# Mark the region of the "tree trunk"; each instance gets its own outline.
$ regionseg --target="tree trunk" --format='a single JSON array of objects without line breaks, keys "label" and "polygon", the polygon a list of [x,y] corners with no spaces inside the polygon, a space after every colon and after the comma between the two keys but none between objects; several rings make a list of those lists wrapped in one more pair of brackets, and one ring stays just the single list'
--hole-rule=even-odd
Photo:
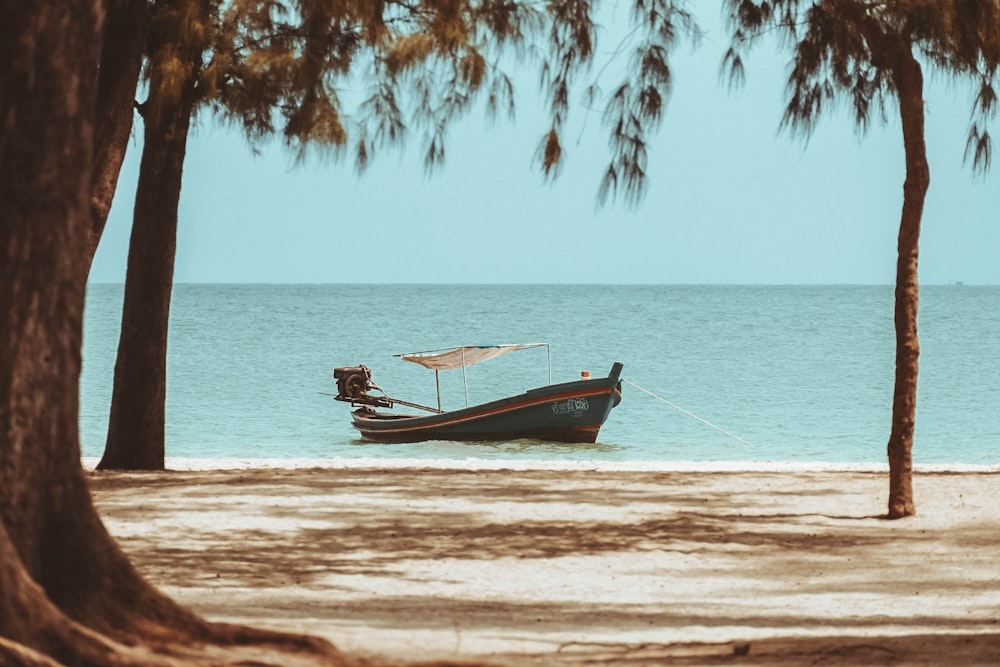
[{"label": "tree trunk", "polygon": [[918,273],[918,247],[923,207],[930,180],[924,133],[923,80],[920,66],[908,44],[895,59],[892,70],[899,100],[905,152],[906,168],[903,206],[899,231],[895,297],[896,363],[891,432],[887,447],[890,470],[889,480],[888,517],[894,519],[916,514],[912,486],[912,461],[920,349],[917,326],[919,296]]},{"label": "tree trunk", "polygon": [[132,130],[136,90],[140,73],[148,26],[146,20],[146,0],[112,0],[108,6],[97,86],[97,105],[93,169],[90,196],[90,222],[88,244],[88,272],[105,226],[115,193],[120,171]]},{"label": "tree trunk", "polygon": [[163,71],[156,67],[150,84],[151,98],[146,104],[144,146],[140,169],[127,268],[121,332],[115,369],[109,427],[105,451],[98,469],[163,470],[165,463],[165,415],[167,340],[176,243],[177,218],[187,137],[195,100],[197,65],[191,63],[178,95],[167,94],[159,97],[170,101],[162,102],[155,96],[165,84],[156,73]]},{"label": "tree trunk", "polygon": [[[6,3],[0,31],[0,109],[0,529],[0,665],[9,666],[70,664],[85,667],[246,664],[344,664],[330,644],[305,637],[206,623],[155,590],[140,577],[105,530],[93,506],[81,466],[78,429],[83,309],[87,269],[87,243],[96,79],[104,2],[100,0],[38,0]],[[205,647],[205,641],[228,645],[231,657]],[[232,648],[257,643],[256,651]]]},{"label": "tree trunk", "polygon": [[94,71],[98,56],[91,44],[101,22],[101,3],[97,0],[75,2],[6,3],[0,30],[0,44],[15,46],[0,50],[0,243],[0,421],[0,635],[14,644],[22,644],[50,655],[54,650],[38,634],[50,631],[54,641],[71,623],[56,611],[41,589],[60,577],[67,545],[59,542],[56,526],[82,518],[84,528],[89,498],[79,466],[77,383],[79,379],[85,273],[82,250],[86,243],[88,185],[93,126],[93,99],[92,77],[81,74]]},{"label": "tree trunk", "polygon": [[[79,462],[78,399],[86,270],[89,185],[93,140],[94,79],[103,3],[98,0],[14,3],[5,12],[0,41],[20,47],[3,50],[0,56],[0,103],[5,124],[0,129],[0,316],[5,324],[0,329],[0,632],[6,664],[31,663],[42,653],[58,661],[84,665],[112,665],[120,662],[108,656],[114,643],[80,624],[83,619],[94,628],[128,631],[109,601],[126,592],[134,602],[149,597],[169,602],[141,581],[104,530],[93,507]],[[154,605],[160,611],[171,603]]]}]

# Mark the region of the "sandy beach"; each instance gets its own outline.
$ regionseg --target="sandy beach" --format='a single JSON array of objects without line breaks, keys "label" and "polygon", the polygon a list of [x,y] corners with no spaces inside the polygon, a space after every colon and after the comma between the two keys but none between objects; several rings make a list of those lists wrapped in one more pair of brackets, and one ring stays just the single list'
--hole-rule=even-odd
[{"label": "sandy beach", "polygon": [[918,516],[901,521],[884,521],[887,473],[876,467],[693,464],[687,468],[573,464],[339,461],[316,467],[301,466],[171,470],[157,473],[88,473],[96,503],[108,528],[148,579],[209,619],[314,633],[329,639],[350,655],[403,662],[442,660],[514,665],[803,664],[1000,665],[1000,471],[989,468],[963,470],[919,469],[914,479]]}]

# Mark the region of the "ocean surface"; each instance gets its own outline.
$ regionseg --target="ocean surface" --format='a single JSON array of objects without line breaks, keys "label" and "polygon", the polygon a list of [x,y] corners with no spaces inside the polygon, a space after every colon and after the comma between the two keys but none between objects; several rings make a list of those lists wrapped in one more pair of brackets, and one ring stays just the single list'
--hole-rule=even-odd
[{"label": "ocean surface", "polygon": [[[167,457],[258,459],[451,459],[638,462],[784,462],[883,463],[890,426],[894,363],[893,294],[892,286],[323,285],[179,285],[174,288],[168,356]],[[441,372],[443,406],[454,408],[470,405],[547,384],[549,358],[553,382],[576,379],[585,368],[594,376],[606,374],[615,360],[624,362],[623,401],[611,414],[596,444],[573,445],[541,442],[376,444],[362,441],[350,425],[349,405],[335,401],[334,367],[364,364],[373,370],[374,381],[395,397],[430,405],[436,404],[434,373],[392,355],[467,344],[549,342],[550,354],[543,348],[516,352],[467,369]],[[999,464],[1000,456],[1000,287],[923,286],[919,322],[922,347],[914,454],[917,464]],[[88,287],[81,392],[81,437],[84,457],[99,457],[104,448],[121,314],[123,286],[98,284]]]}]

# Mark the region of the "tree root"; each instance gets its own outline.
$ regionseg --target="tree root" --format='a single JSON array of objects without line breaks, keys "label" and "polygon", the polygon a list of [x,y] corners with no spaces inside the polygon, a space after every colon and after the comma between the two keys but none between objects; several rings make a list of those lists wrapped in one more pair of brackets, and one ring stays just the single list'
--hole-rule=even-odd
[{"label": "tree root", "polygon": [[47,656],[25,646],[0,637],[0,665],[7,667],[60,667],[60,663],[55,662]]},{"label": "tree root", "polygon": [[217,667],[225,665],[291,667],[346,667],[352,664],[329,641],[309,636],[205,621],[186,608],[176,603],[146,582],[130,567],[124,567],[110,585],[98,588],[84,606],[70,611],[59,607],[26,572],[7,540],[5,532],[0,524],[0,658],[2,667],[52,667],[60,665],[79,667]]}]

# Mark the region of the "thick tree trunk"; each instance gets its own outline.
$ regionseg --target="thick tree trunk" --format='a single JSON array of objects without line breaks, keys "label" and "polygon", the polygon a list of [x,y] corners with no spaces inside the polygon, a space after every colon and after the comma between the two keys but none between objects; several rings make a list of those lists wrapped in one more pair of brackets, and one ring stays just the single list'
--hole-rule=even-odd
[{"label": "thick tree trunk", "polygon": [[90,222],[88,242],[88,272],[105,226],[115,193],[120,171],[125,155],[133,124],[135,98],[147,33],[146,0],[112,0],[108,6],[97,86],[97,104],[94,157],[90,197]]},{"label": "thick tree trunk", "polygon": [[899,100],[905,151],[906,169],[903,206],[899,231],[895,298],[896,363],[891,432],[887,447],[890,470],[888,508],[888,517],[896,519],[916,514],[912,486],[912,461],[920,349],[917,326],[919,296],[918,273],[918,247],[923,207],[930,179],[924,135],[923,82],[921,69],[910,48],[900,50],[892,69]]},{"label": "thick tree trunk", "polygon": [[78,399],[86,261],[89,183],[93,136],[94,78],[102,3],[98,0],[16,3],[6,8],[0,42],[17,47],[0,50],[0,102],[4,124],[0,129],[0,316],[4,323],[0,330],[0,630],[10,662],[29,662],[38,653],[84,665],[116,664],[107,658],[112,643],[71,619],[84,617],[96,587],[106,586],[112,572],[127,578],[131,568],[98,522],[79,462]]},{"label": "thick tree trunk", "polygon": [[[69,664],[90,667],[220,664],[344,664],[334,648],[325,642],[304,637],[207,623],[153,589],[138,575],[102,525],[93,506],[80,463],[78,423],[83,310],[86,279],[95,84],[103,0],[36,0],[6,4],[0,27],[0,219],[0,427],[0,664],[8,666]],[[229,648],[234,657],[204,648],[206,641],[232,646],[258,644],[255,650]]]},{"label": "thick tree trunk", "polygon": [[[177,218],[187,137],[195,100],[196,66],[192,64],[178,95],[162,95],[170,102],[161,102],[154,96],[146,103],[150,111],[145,114],[145,138],[135,205],[126,279],[121,332],[115,371],[111,410],[105,451],[98,469],[163,469],[165,464],[165,414],[167,341],[176,244]],[[153,96],[163,84],[155,73],[150,86]]]},{"label": "thick tree trunk", "polygon": [[73,2],[6,3],[0,33],[0,157],[0,499],[0,637],[50,655],[59,649],[38,635],[50,632],[54,642],[71,627],[46,598],[42,588],[61,577],[67,545],[61,543],[54,525],[74,520],[91,505],[79,466],[77,383],[79,379],[85,273],[84,254],[92,124],[93,90],[90,77],[80,75],[96,68],[97,54],[91,44],[102,17],[100,0]]}]

